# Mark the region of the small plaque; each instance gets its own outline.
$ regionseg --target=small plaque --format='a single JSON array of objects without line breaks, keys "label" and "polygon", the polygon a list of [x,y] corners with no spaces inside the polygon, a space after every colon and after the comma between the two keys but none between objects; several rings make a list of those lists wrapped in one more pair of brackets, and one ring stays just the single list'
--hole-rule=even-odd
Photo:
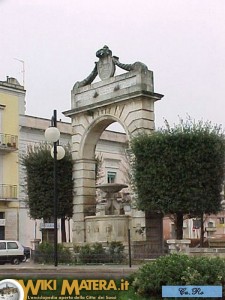
[{"label": "small plaque", "polygon": [[211,298],[215,299],[215,297],[222,298],[222,286],[162,286],[162,298],[167,297],[186,298]]}]

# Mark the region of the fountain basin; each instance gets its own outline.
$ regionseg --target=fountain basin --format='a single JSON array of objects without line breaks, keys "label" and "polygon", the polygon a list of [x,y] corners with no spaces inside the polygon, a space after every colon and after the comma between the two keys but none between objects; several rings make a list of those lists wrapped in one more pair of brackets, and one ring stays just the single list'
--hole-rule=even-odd
[{"label": "fountain basin", "polygon": [[127,241],[127,237],[129,226],[130,220],[130,216],[124,215],[106,215],[104,216],[91,216],[85,217],[86,240],[87,243],[94,243],[98,242],[105,243],[114,241],[118,241],[122,242]]},{"label": "fountain basin", "polygon": [[121,189],[129,187],[125,184],[113,183],[108,183],[106,184],[97,185],[96,188],[98,188],[104,192],[107,193],[118,193]]}]

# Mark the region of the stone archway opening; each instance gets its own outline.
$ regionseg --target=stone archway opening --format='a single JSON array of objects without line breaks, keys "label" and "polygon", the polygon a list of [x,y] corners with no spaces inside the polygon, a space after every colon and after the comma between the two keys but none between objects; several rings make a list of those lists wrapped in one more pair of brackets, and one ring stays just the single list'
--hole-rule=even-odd
[{"label": "stone archway opening", "polygon": [[116,132],[120,132],[125,133],[125,131],[123,127],[120,123],[116,122],[115,122],[111,124],[105,129],[108,130]]},{"label": "stone archway opening", "polygon": [[[122,241],[127,240],[127,234],[130,220],[130,216],[125,215],[121,201],[126,198],[124,197],[128,183],[122,173],[122,169],[124,166],[124,151],[128,144],[128,137],[123,132],[123,144],[117,140],[122,138],[118,137],[119,133],[107,131],[109,125],[116,121],[114,117],[106,116],[99,118],[89,127],[83,140],[81,149],[83,158],[87,160],[90,168],[95,168],[95,172],[89,172],[89,176],[93,176],[89,180],[88,186],[84,186],[83,193],[85,195],[83,199],[84,205],[84,222],[85,242],[89,243],[100,242],[107,244],[113,241]],[[100,156],[101,162],[99,179],[97,178],[96,167],[96,160],[99,154]],[[108,189],[121,187],[122,191],[119,190],[114,193],[102,191],[103,186]],[[103,149],[110,147],[110,154]],[[113,141],[108,140],[113,137]],[[91,163],[90,158],[94,158]],[[90,190],[91,185],[93,188]],[[119,196],[119,202],[117,201]]]},{"label": "stone archway opening", "polygon": [[103,115],[105,116],[101,116],[94,121],[87,129],[86,134],[84,135],[80,145],[80,153],[79,155],[84,158],[91,159],[95,159],[95,152],[96,146],[103,132],[111,125],[116,123],[121,125],[119,126],[124,129],[124,133],[126,130],[123,126],[123,125],[119,123],[120,121],[114,117],[110,115]]}]

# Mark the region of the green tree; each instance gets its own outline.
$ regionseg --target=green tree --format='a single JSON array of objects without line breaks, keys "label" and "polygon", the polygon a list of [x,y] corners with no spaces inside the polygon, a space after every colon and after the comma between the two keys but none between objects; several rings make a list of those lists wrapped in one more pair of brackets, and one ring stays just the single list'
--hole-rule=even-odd
[{"label": "green tree", "polygon": [[[50,222],[54,215],[54,188],[53,167],[54,169],[53,159],[50,153],[49,145],[43,144],[38,146],[30,147],[27,154],[22,159],[22,163],[26,169],[26,186],[28,195],[27,204],[29,208],[30,217],[34,219],[39,219],[43,218],[46,222]],[[67,148],[66,150],[65,157],[61,160],[57,161],[57,185],[58,201],[57,210],[58,218],[61,218],[62,241],[66,242],[65,227],[65,218],[71,218],[73,210],[73,190],[72,169],[73,167],[71,154]]]},{"label": "green tree", "polygon": [[182,240],[183,232],[183,216],[186,214],[201,216],[205,214],[217,213],[221,208],[221,190],[224,179],[225,145],[223,132],[220,127],[214,126],[209,122],[204,123],[200,121],[196,123],[189,119],[186,121],[180,120],[180,123],[172,128],[166,123],[166,128],[156,131],[150,135],[144,134],[134,137],[131,143],[131,148],[135,156],[133,167],[134,180],[136,191],[138,195],[137,204],[140,209],[148,211],[157,211],[167,214],[174,214],[177,222],[177,238]]}]

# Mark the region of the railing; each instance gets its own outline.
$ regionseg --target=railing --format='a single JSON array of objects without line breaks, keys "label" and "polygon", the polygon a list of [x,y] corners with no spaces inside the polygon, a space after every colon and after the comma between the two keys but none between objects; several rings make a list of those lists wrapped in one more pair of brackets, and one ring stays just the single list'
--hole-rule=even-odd
[{"label": "railing", "polygon": [[0,149],[13,149],[13,150],[17,149],[18,143],[18,136],[9,134],[0,133]]},{"label": "railing", "polygon": [[7,199],[16,199],[17,197],[17,186],[15,185],[0,184],[0,200]]}]

